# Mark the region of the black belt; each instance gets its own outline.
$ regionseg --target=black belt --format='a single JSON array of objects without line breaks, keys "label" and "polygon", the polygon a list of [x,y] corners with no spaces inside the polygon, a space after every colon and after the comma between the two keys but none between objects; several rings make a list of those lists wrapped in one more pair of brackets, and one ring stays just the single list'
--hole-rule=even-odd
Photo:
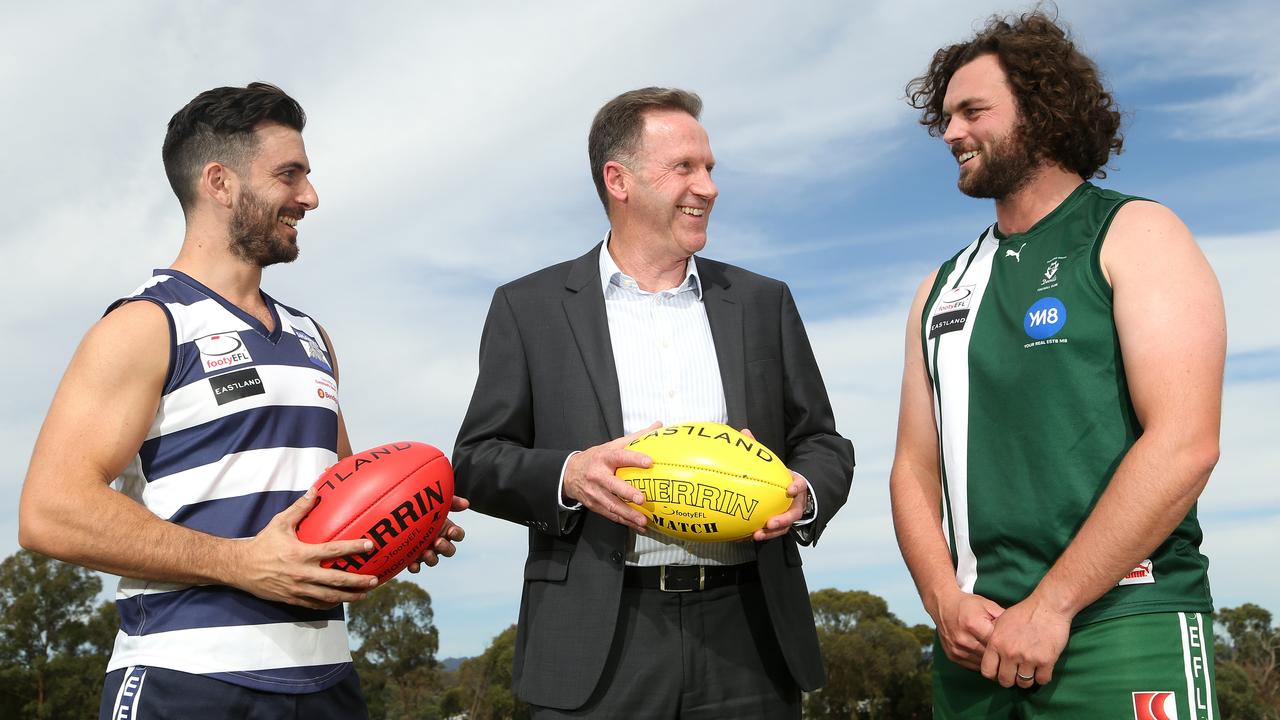
[{"label": "black belt", "polygon": [[624,573],[624,586],[643,589],[655,589],[667,592],[686,592],[708,590],[720,587],[757,581],[759,577],[757,565],[754,561],[742,564],[722,566],[704,565],[667,565],[642,567],[636,566],[626,566]]}]

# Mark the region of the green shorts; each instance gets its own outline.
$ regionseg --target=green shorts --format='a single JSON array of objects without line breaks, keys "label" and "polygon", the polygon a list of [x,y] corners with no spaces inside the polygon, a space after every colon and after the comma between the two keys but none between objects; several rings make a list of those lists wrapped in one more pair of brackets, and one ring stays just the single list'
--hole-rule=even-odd
[{"label": "green shorts", "polygon": [[1054,669],[1052,682],[1043,686],[1003,688],[997,683],[951,662],[935,641],[933,660],[934,719],[997,719],[1110,720],[1218,720],[1213,667],[1213,633],[1211,617],[1203,614],[1170,612],[1134,615],[1093,623],[1074,630]]}]

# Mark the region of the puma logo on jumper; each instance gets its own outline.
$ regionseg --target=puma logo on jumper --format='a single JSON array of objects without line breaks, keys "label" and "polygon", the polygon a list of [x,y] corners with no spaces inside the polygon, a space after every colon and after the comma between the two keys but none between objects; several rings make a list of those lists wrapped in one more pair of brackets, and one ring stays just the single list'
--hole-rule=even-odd
[{"label": "puma logo on jumper", "polygon": [[1006,249],[1005,257],[1014,257],[1016,261],[1020,263],[1020,254],[1023,248],[1025,248],[1026,243],[1024,241],[1017,251],[1010,249]]}]

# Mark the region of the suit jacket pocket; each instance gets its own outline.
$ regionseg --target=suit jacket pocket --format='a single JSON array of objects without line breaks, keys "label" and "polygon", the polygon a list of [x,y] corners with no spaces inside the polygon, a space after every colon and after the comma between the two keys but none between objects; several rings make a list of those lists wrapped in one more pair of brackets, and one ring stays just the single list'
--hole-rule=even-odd
[{"label": "suit jacket pocket", "polygon": [[532,550],[529,554],[525,564],[524,577],[525,581],[541,581],[562,582],[566,580],[568,568],[572,553],[568,550]]}]

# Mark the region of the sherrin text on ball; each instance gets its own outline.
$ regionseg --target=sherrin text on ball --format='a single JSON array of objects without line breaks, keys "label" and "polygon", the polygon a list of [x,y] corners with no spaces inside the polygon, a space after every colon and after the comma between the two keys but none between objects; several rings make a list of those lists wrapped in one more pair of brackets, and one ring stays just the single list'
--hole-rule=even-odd
[{"label": "sherrin text on ball", "polygon": [[636,507],[648,517],[650,528],[676,538],[701,541],[727,541],[744,539],[765,525],[768,519],[785,511],[793,501],[786,491],[794,479],[779,457],[760,442],[720,423],[692,422],[659,428],[632,441],[627,449],[648,455],[654,461],[651,468],[623,467],[617,469],[616,475],[643,493],[646,501]]},{"label": "sherrin text on ball", "polygon": [[317,495],[316,504],[297,527],[298,539],[310,543],[367,538],[375,544],[373,550],[326,561],[324,566],[378,577],[381,584],[418,560],[440,533],[451,506],[453,495],[453,472],[448,460],[439,449],[421,442],[393,442],[351,455],[327,469],[312,486]]}]

